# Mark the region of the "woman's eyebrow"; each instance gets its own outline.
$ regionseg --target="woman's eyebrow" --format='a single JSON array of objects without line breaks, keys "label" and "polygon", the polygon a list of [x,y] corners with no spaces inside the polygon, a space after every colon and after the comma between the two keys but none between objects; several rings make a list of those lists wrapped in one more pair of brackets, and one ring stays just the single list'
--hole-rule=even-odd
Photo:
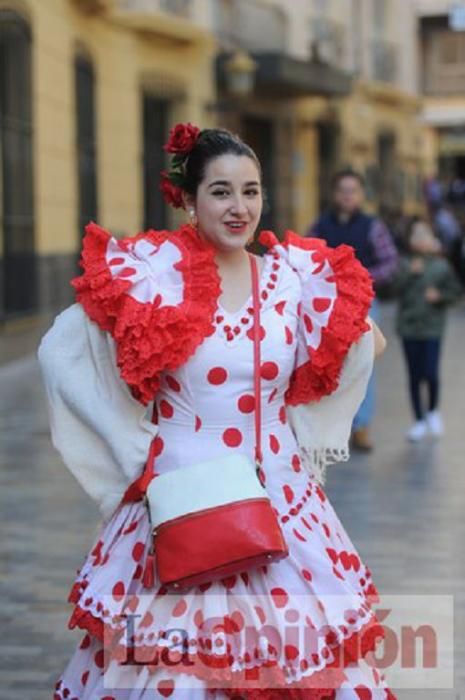
[{"label": "woman's eyebrow", "polygon": [[[231,185],[230,181],[224,180],[218,180],[209,184],[207,188],[208,189],[212,187],[221,185],[224,186],[229,186]],[[250,181],[243,184],[247,187],[252,186],[258,186],[261,184],[257,181]]]},{"label": "woman's eyebrow", "polygon": [[208,189],[215,186],[221,185],[225,186],[230,185],[230,182],[226,180],[218,180],[213,182],[209,185],[208,186],[207,190]]}]

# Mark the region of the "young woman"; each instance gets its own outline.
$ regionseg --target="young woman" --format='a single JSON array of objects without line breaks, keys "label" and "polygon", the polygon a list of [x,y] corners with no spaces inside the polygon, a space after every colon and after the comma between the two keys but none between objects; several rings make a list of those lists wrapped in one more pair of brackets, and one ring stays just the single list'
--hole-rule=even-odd
[{"label": "young woman", "polygon": [[[55,699],[104,700],[148,700],[154,698],[263,698],[322,699],[394,698],[371,655],[383,632],[371,604],[379,598],[368,567],[362,562],[322,488],[326,464],[348,459],[347,443],[354,414],[363,397],[375,355],[384,350],[384,338],[366,316],[373,295],[369,277],[348,246],[329,249],[324,242],[287,233],[283,244],[270,232],[261,232],[260,241],[269,249],[263,258],[254,258],[259,270],[262,480],[290,552],[285,558],[179,591],[161,584],[150,557],[151,529],[145,497],[147,465],[152,460],[156,478],[204,461],[242,454],[253,458],[255,439],[254,315],[250,257],[246,249],[259,223],[263,201],[260,165],[254,152],[236,136],[222,129],[201,130],[189,124],[175,126],[165,149],[173,155],[170,172],[163,174],[162,189],[169,202],[186,208],[191,222],[175,231],[150,231],[118,241],[94,223],[88,226],[82,254],[83,275],[73,281],[78,302],[60,314],[42,342],[39,355],[49,398],[53,442],[78,480],[99,505],[105,519],[94,546],[82,565],[69,597],[75,607],[68,626],[82,628],[86,634],[56,686]],[[199,482],[199,494],[210,486]]]}]

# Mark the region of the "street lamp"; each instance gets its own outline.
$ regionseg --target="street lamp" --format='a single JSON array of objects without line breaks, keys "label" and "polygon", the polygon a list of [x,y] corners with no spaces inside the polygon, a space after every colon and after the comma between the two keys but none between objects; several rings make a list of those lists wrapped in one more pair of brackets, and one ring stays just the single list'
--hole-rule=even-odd
[{"label": "street lamp", "polygon": [[257,64],[247,52],[241,49],[237,49],[233,54],[226,62],[224,66],[227,92],[232,95],[239,97],[248,95],[253,91],[255,80],[255,76],[257,68]]}]

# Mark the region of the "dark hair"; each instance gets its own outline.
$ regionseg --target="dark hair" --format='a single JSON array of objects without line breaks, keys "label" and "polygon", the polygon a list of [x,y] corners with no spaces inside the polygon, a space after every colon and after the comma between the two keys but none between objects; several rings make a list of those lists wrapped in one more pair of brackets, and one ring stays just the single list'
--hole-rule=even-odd
[{"label": "dark hair", "polygon": [[182,184],[182,189],[187,193],[195,196],[198,188],[204,177],[206,168],[210,161],[218,157],[228,154],[249,157],[256,165],[261,179],[262,173],[260,163],[257,156],[251,147],[244,142],[240,137],[226,129],[218,128],[206,129],[201,131],[193,148],[188,155],[184,167],[184,176]]},{"label": "dark hair", "polygon": [[332,189],[336,189],[342,179],[351,178],[357,180],[361,187],[365,188],[365,180],[362,174],[356,171],[351,168],[345,168],[340,170],[334,174],[331,181]]}]

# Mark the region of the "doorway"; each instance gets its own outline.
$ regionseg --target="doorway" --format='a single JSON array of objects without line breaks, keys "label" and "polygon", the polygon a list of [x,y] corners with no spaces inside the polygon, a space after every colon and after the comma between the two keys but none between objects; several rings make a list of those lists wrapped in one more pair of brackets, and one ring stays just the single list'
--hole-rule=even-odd
[{"label": "doorway", "polygon": [[162,229],[167,228],[167,205],[159,188],[160,180],[160,173],[166,166],[163,145],[167,141],[170,107],[169,100],[147,94],[143,94],[143,158],[144,200],[143,223],[144,231],[151,228]]},{"label": "doorway", "polygon": [[3,271],[0,289],[0,317],[6,318],[31,311],[36,305],[36,276],[34,230],[32,141],[33,137],[31,75],[31,34],[27,22],[13,11],[0,10],[0,189],[0,222],[1,248],[3,255]]}]

